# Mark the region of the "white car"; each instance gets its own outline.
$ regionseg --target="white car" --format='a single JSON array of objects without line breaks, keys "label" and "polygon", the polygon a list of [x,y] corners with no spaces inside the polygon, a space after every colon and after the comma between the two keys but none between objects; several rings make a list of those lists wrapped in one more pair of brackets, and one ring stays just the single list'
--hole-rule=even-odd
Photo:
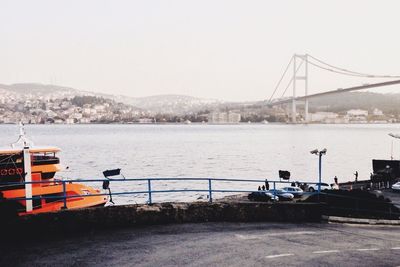
[{"label": "white car", "polygon": [[[318,189],[319,183],[315,184],[312,184],[308,186],[308,190],[309,192],[313,192],[318,191]],[[328,190],[332,189],[330,185],[326,183],[320,183],[320,190],[322,191],[324,190]]]},{"label": "white car", "polygon": [[400,182],[398,182],[392,185],[392,189],[396,191],[400,191]]},{"label": "white car", "polygon": [[289,193],[294,195],[294,197],[301,197],[303,195],[303,191],[302,189],[298,187],[288,186],[289,187],[285,187],[281,189]]}]

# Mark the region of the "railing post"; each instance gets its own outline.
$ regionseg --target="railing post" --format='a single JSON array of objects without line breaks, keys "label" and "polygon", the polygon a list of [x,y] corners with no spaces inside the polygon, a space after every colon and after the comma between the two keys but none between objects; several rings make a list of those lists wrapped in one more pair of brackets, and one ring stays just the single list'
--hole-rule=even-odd
[{"label": "railing post", "polygon": [[151,183],[151,179],[148,179],[148,204],[152,204],[152,198]]},{"label": "railing post", "polygon": [[208,179],[209,193],[209,201],[211,204],[212,200],[212,184],[211,179]]},{"label": "railing post", "polygon": [[319,152],[319,177],[318,190],[318,194],[322,193],[321,192],[321,182],[322,176],[321,178],[322,174],[322,154],[323,153]]},{"label": "railing post", "polygon": [[62,209],[67,209],[67,200],[66,189],[66,185],[65,180],[62,180],[63,196],[63,205]]},{"label": "railing post", "polygon": [[276,195],[276,182],[275,181],[273,182],[274,194],[273,193],[274,198],[273,201],[275,201]]}]

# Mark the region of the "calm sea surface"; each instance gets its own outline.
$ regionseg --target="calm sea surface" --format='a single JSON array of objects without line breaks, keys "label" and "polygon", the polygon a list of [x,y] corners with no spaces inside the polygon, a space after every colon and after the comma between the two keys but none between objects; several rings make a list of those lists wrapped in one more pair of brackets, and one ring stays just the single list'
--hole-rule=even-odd
[{"label": "calm sea surface", "polygon": [[[78,178],[87,179],[102,178],[102,170],[114,168],[121,168],[124,175],[129,178],[148,177],[210,177],[214,178],[277,179],[278,170],[289,170],[292,174],[292,180],[316,181],[318,173],[318,157],[309,153],[309,150],[327,148],[328,152],[323,158],[323,181],[332,183],[335,175],[339,178],[339,182],[353,179],[355,170],[359,172],[359,179],[367,179],[372,171],[372,158],[390,159],[392,138],[387,135],[391,132],[400,133],[400,125],[263,125],[247,124],[245,125],[26,125],[26,132],[36,145],[52,145],[60,147],[63,151],[59,155],[64,167],[69,166],[68,171],[59,172],[59,176],[74,179]],[[207,184],[203,182],[156,182],[152,188],[160,190],[170,188],[189,188],[208,189]],[[17,139],[19,128],[15,125],[0,125],[0,146],[5,146]],[[206,193],[183,193],[171,195],[160,194],[153,196],[154,200],[187,200],[205,197]],[[111,183],[113,191],[139,190],[146,189],[145,184],[137,183],[123,184]],[[118,197],[117,202],[144,202],[146,195]],[[397,160],[400,155],[400,141],[394,140],[394,156]],[[254,189],[256,185],[243,183],[235,185],[236,188]],[[219,188],[234,188],[231,183],[221,183],[214,185]]]}]

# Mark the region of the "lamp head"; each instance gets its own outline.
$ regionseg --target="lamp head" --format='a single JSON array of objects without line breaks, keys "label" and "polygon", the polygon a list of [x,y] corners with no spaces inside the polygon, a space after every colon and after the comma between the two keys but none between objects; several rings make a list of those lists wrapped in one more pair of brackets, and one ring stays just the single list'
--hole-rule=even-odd
[{"label": "lamp head", "polygon": [[315,149],[309,152],[312,154],[313,154],[317,155],[319,151],[317,150],[319,149]]},{"label": "lamp head", "polygon": [[324,149],[319,152],[322,154],[326,154],[327,150],[325,147]]},{"label": "lamp head", "polygon": [[400,135],[391,133],[388,134],[388,135],[394,138],[400,139]]}]

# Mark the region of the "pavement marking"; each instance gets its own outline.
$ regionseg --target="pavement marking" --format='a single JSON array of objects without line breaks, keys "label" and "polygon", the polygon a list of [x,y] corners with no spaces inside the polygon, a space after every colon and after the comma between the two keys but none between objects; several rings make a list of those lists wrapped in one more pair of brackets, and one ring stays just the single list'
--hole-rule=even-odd
[{"label": "pavement marking", "polygon": [[392,247],[394,248],[390,248],[393,250],[400,250],[400,247]]},{"label": "pavement marking", "polygon": [[306,231],[299,231],[297,232],[291,232],[273,233],[261,234],[253,235],[249,235],[235,234],[236,238],[244,240],[260,239],[265,237],[284,236],[304,235],[316,234],[320,234],[322,232]]},{"label": "pavement marking", "polygon": [[281,257],[292,256],[295,254],[279,254],[275,255],[271,255],[265,257],[267,258],[274,258]]},{"label": "pavement marking", "polygon": [[338,250],[327,250],[323,251],[315,251],[311,253],[318,254],[333,253],[337,253],[340,251]]},{"label": "pavement marking", "polygon": [[378,248],[364,248],[360,249],[355,249],[358,251],[376,251],[381,249]]}]

